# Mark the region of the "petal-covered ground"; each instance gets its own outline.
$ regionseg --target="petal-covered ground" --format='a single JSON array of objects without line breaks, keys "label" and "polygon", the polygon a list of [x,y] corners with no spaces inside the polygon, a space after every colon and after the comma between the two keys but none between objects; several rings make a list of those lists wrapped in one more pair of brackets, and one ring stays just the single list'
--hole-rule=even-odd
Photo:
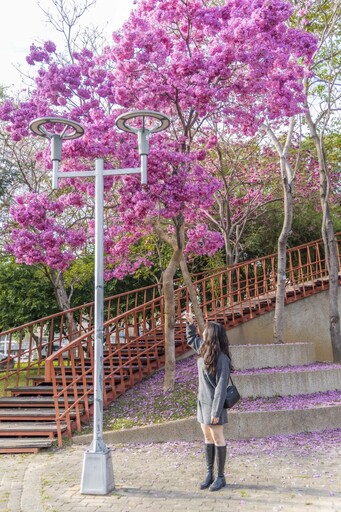
[{"label": "petal-covered ground", "polygon": [[[173,391],[164,393],[163,388],[164,370],[158,371],[152,376],[135,386],[114,402],[105,413],[105,428],[114,430],[134,427],[185,418],[196,415],[196,397],[198,380],[197,375],[196,357],[191,357],[178,362],[176,368],[176,383]],[[341,391],[328,391],[325,392],[291,396],[267,398],[243,399],[235,406],[234,411],[259,411],[308,408],[332,405],[341,405]],[[288,367],[273,369],[251,370],[236,371],[235,374],[249,375],[261,372],[276,372],[311,371],[329,368],[340,368],[341,365],[322,363],[317,363],[313,365]]]}]

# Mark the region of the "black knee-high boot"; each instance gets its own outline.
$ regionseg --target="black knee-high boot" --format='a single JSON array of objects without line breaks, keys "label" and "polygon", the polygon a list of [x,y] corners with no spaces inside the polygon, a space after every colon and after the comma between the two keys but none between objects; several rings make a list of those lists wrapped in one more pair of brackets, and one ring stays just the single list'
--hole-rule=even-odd
[{"label": "black knee-high boot", "polygon": [[210,491],[217,491],[226,486],[226,482],[224,474],[224,471],[226,459],[226,454],[227,450],[226,446],[217,446],[215,447],[217,463],[218,471],[218,475],[212,484],[209,488]]},{"label": "black knee-high boot", "polygon": [[205,444],[205,452],[207,468],[207,473],[206,477],[200,485],[200,489],[207,489],[212,483],[214,479],[213,476],[213,471],[215,455],[215,445],[213,444]]}]

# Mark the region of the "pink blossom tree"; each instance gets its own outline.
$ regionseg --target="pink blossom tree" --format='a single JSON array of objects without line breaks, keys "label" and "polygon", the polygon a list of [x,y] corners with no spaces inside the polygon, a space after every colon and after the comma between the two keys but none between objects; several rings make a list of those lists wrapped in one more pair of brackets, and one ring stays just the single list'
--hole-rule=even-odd
[{"label": "pink blossom tree", "polygon": [[14,254],[18,263],[38,266],[40,270],[52,284],[56,297],[58,306],[61,310],[70,309],[71,299],[74,288],[79,279],[73,274],[65,275],[65,270],[74,262],[76,257],[82,255],[82,248],[88,249],[87,241],[76,240],[75,234],[81,234],[86,231],[86,217],[93,217],[92,204],[85,205],[85,197],[69,191],[61,196],[51,194],[50,186],[51,180],[43,165],[39,164],[39,155],[45,144],[41,139],[23,138],[18,141],[11,140],[2,123],[0,127],[1,139],[1,169],[0,190],[1,202],[0,206],[1,246],[1,251],[6,250]]},{"label": "pink blossom tree", "polygon": [[212,147],[207,154],[206,164],[213,176],[218,177],[222,185],[215,194],[215,201],[212,212],[204,212],[212,224],[222,235],[224,240],[225,260],[227,265],[237,264],[247,249],[242,244],[246,229],[250,229],[251,223],[254,227],[262,216],[266,215],[270,204],[275,202],[279,203],[283,200],[278,192],[279,186],[273,154],[259,137],[248,138],[243,140],[236,139],[234,135],[228,136],[226,128],[221,122],[219,126],[215,126],[216,136],[211,136]]},{"label": "pink blossom tree", "polygon": [[[149,186],[143,189],[136,178],[130,177],[115,181],[115,192],[119,197],[118,206],[109,222],[106,240],[110,275],[129,272],[148,260],[132,261],[130,249],[140,237],[152,231],[169,244],[173,253],[163,275],[163,289],[165,298],[166,353],[167,357],[165,388],[173,387],[175,371],[174,342],[175,308],[173,290],[173,276],[179,265],[189,289],[200,331],[204,323],[187,268],[185,250],[215,251],[223,242],[222,238],[211,234],[206,225],[205,211],[209,211],[219,184],[205,167],[206,149],[199,137],[200,131],[212,121],[221,122],[233,133],[253,135],[265,119],[277,119],[299,113],[303,99],[301,82],[314,49],[314,39],[305,32],[289,28],[287,21],[292,11],[291,5],[283,0],[230,0],[223,6],[209,5],[203,0],[140,0],[123,28],[113,35],[113,45],[105,49],[99,57],[86,50],[74,54],[72,64],[61,65],[55,60],[53,43],[46,43],[43,48],[33,47],[29,59],[32,64],[40,63],[35,88],[27,101],[17,108],[11,103],[3,104],[0,115],[9,122],[9,129],[15,139],[28,135],[28,121],[41,115],[60,114],[81,122],[85,126],[86,137],[65,145],[65,170],[86,165],[89,158],[104,157],[107,165],[126,166],[136,165],[135,144],[130,135],[117,133],[114,127],[115,117],[125,109],[145,109],[160,110],[171,117],[172,125],[168,134],[154,135],[149,162]],[[107,181],[107,195],[110,199],[113,180]],[[78,187],[91,192],[91,186],[78,183]]]},{"label": "pink blossom tree", "polygon": [[70,308],[70,302],[63,283],[63,273],[75,259],[78,253],[84,246],[87,240],[85,229],[80,226],[74,226],[75,210],[83,206],[83,199],[79,194],[73,193],[61,196],[55,200],[51,200],[46,194],[29,193],[15,198],[15,202],[10,208],[10,214],[13,220],[12,227],[5,249],[14,255],[17,262],[32,265],[42,265],[47,275],[54,287],[58,304],[61,310],[66,310]]},{"label": "pink blossom tree", "polygon": [[[304,120],[312,141],[315,146],[319,170],[320,201],[322,212],[322,232],[329,277],[329,322],[334,361],[341,361],[341,330],[338,293],[339,271],[338,251],[330,205],[333,201],[332,194],[339,187],[334,188],[335,168],[333,176],[332,166],[328,164],[328,160],[325,143],[325,137],[335,126],[335,119],[340,109],[340,86],[338,80],[340,65],[339,49],[341,5],[337,2],[316,2],[312,0],[299,0],[295,5],[295,11],[291,19],[291,26],[304,29],[316,37],[316,47],[307,72],[303,78],[304,90]],[[278,252],[279,256],[274,337],[280,343],[284,341],[284,314],[285,276],[285,253],[292,222],[293,191],[297,176],[295,167],[290,160],[289,156],[295,125],[301,125],[292,117],[285,135],[285,143],[282,143],[283,131],[279,137],[276,132],[277,126],[269,122],[263,123],[263,128],[271,140],[279,156],[285,207],[285,214],[282,232],[278,241]]]}]

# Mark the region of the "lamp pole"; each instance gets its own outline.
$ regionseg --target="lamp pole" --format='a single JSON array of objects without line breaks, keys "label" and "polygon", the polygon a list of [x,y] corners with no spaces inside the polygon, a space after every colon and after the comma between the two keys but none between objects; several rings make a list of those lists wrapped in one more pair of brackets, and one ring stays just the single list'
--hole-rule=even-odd
[{"label": "lamp pole", "polygon": [[[117,169],[104,170],[104,164],[103,159],[96,159],[94,171],[59,172],[59,165],[61,161],[62,141],[81,137],[85,131],[79,123],[61,117],[47,117],[36,119],[30,123],[31,130],[36,134],[49,139],[51,143],[51,159],[53,164],[52,177],[52,189],[58,189],[58,178],[64,178],[95,177],[95,281],[94,294],[95,310],[94,329],[95,333],[94,344],[94,404],[93,441],[84,454],[80,491],[83,494],[106,495],[115,488],[111,451],[106,445],[103,438],[103,385],[104,381],[103,370],[104,317],[103,313],[104,293],[104,255],[103,251],[104,243],[104,177],[109,176],[134,174],[141,173],[141,184],[147,184],[147,157],[149,153],[149,138],[152,133],[160,132],[169,126],[170,122],[168,117],[158,112],[141,110],[130,112],[119,116],[116,120],[116,126],[123,131],[138,134],[138,148],[141,164],[139,168]],[[127,123],[132,119],[140,119],[143,127],[135,128]],[[58,126],[63,129],[57,133],[48,131],[45,127]],[[149,117],[156,126],[148,129],[146,122]]]}]

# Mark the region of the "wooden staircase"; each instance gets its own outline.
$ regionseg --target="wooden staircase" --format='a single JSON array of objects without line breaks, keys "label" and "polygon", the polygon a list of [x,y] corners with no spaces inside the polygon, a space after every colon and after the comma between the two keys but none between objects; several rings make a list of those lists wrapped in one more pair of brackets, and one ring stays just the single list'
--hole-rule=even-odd
[{"label": "wooden staircase", "polygon": [[[51,446],[57,434],[57,428],[55,420],[55,413],[54,402],[51,390],[48,394],[39,389],[39,385],[27,387],[10,389],[6,390],[12,393],[10,397],[0,397],[0,453],[25,453],[29,452],[34,453],[38,451],[42,448],[47,448]],[[66,430],[66,422],[60,424],[63,434]],[[62,399],[59,405],[63,405],[64,401]]]},{"label": "wooden staircase", "polygon": [[[74,365],[54,366],[56,387],[50,384],[44,376],[31,377],[31,385],[7,387],[6,391],[10,396],[0,397],[0,453],[34,453],[43,448],[51,447],[57,436],[69,435],[83,423],[88,423],[92,414],[93,398],[93,372],[92,361],[90,357],[84,359],[83,364]],[[114,396],[118,396],[150,374],[164,364],[164,348],[160,346],[144,355],[138,357],[138,353],[141,349],[141,338],[138,343],[131,342],[127,348],[119,350],[116,356],[105,351],[104,375],[109,376],[111,382],[105,384],[105,402],[107,406]],[[176,355],[182,354],[186,348],[183,338],[178,336],[176,340]],[[76,406],[67,411],[64,405],[73,399],[75,392],[80,397]],[[56,421],[57,414],[66,421]],[[143,352],[147,344],[143,339]],[[56,390],[59,395],[56,401],[55,395]],[[84,377],[84,369],[89,373]],[[75,377],[80,383],[75,384]],[[81,362],[75,358],[74,363]],[[135,364],[133,358],[139,359]],[[159,340],[161,332],[157,334]],[[111,363],[108,362],[109,356]]]},{"label": "wooden staircase", "polygon": [[[0,453],[13,453],[36,452],[42,448],[49,448],[55,440],[61,446],[65,436],[71,439],[73,430],[81,431],[83,424],[89,423],[93,412],[94,358],[93,303],[0,333],[0,337],[7,337],[10,355],[0,378],[6,396],[0,397]],[[165,364],[163,298],[157,285],[124,293],[105,300],[104,347],[104,407],[137,383]],[[272,310],[275,306],[276,271],[276,254],[194,277],[197,293],[205,318],[221,322],[229,329],[243,322]],[[288,251],[288,263],[286,304],[329,288],[326,266],[323,256],[323,242],[319,240]],[[189,297],[187,288],[181,284],[175,291],[177,314],[175,345],[176,355],[180,356],[188,350],[185,338],[185,323],[180,313],[188,307]]]}]

